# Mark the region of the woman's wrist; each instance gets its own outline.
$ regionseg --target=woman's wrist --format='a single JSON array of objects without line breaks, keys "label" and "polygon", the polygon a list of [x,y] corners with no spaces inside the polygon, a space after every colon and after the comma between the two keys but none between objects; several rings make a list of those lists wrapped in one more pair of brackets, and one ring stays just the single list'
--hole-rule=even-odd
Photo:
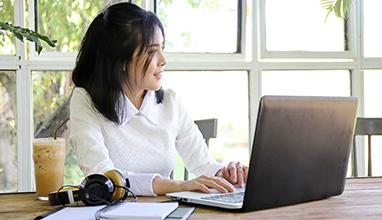
[{"label": "woman's wrist", "polygon": [[160,178],[162,177],[158,176],[153,179],[153,190],[156,195],[165,195],[166,193],[173,192],[184,191],[184,183],[186,182],[182,181],[169,179]]}]

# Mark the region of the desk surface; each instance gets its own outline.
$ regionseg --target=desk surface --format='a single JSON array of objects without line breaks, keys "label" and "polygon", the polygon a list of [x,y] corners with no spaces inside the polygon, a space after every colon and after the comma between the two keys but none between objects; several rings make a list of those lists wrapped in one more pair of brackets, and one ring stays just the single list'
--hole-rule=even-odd
[{"label": "desk surface", "polygon": [[[382,219],[382,178],[362,178],[358,179],[347,179],[345,190],[342,195],[323,200],[266,210],[244,213],[233,213],[223,210],[210,208],[202,206],[198,206],[190,219],[217,219],[221,220],[226,219],[270,219],[274,220],[278,219],[282,220],[287,219]],[[14,194],[0,194],[0,219],[4,219],[8,220],[15,219],[31,219],[54,208],[45,201],[39,201],[35,199],[35,193],[18,193]],[[168,200],[165,197],[141,197],[138,201],[155,201]]]}]

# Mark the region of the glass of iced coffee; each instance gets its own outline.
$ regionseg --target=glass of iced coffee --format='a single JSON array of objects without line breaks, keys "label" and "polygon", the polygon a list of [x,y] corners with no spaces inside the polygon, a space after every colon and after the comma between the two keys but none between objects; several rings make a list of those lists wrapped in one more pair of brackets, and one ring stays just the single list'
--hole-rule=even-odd
[{"label": "glass of iced coffee", "polygon": [[56,191],[63,185],[64,173],[65,151],[65,138],[37,138],[33,140],[33,156],[35,172],[35,176],[36,190],[37,198],[41,200],[48,200],[48,193]]}]

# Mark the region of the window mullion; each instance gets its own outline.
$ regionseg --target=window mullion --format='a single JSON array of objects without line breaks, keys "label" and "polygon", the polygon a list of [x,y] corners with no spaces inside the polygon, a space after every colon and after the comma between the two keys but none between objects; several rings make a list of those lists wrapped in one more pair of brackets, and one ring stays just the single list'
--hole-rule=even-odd
[{"label": "window mullion", "polygon": [[[355,6],[354,15],[355,13],[354,19],[355,31],[349,34],[353,34],[357,37],[354,37],[355,40],[356,62],[355,68],[353,69],[351,78],[352,82],[351,84],[352,86],[352,95],[358,97],[358,116],[364,116],[364,76],[363,67],[364,63],[363,42],[364,38],[363,27],[363,0],[359,1],[355,1],[351,7]],[[356,140],[357,152],[356,158],[358,166],[357,167],[357,172],[359,176],[366,176],[366,164],[365,157],[367,152],[365,146],[364,142],[360,140]]]},{"label": "window mullion", "polygon": [[[17,123],[17,162],[18,170],[17,174],[18,178],[18,191],[30,191],[33,189],[32,168],[32,151],[31,147],[32,131],[32,113],[31,100],[32,102],[31,81],[30,76],[26,64],[26,43],[16,39],[16,54],[18,65],[18,69],[16,72],[16,97],[17,115],[16,119]],[[15,24],[22,27],[25,27],[25,1],[15,1],[14,9],[15,15]]]}]

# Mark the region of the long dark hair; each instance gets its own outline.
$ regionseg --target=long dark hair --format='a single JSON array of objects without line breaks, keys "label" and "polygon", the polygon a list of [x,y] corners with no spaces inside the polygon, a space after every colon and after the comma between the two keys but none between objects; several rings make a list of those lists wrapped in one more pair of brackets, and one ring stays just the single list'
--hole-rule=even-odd
[{"label": "long dark hair", "polygon": [[[72,74],[72,80],[77,87],[83,87],[89,94],[94,104],[94,106],[103,116],[111,121],[121,124],[124,120],[125,100],[123,97],[123,86],[129,79],[126,66],[131,62],[135,51],[138,50],[138,56],[142,56],[146,52],[148,47],[153,41],[155,34],[155,29],[159,26],[164,39],[164,32],[162,24],[155,14],[144,10],[133,4],[124,2],[116,4],[107,8],[95,18],[89,27],[83,39],[76,61],[76,65]],[[163,99],[163,90],[161,89],[156,92],[157,104],[162,103]],[[145,62],[143,71],[145,73],[152,58],[148,58]]]}]

